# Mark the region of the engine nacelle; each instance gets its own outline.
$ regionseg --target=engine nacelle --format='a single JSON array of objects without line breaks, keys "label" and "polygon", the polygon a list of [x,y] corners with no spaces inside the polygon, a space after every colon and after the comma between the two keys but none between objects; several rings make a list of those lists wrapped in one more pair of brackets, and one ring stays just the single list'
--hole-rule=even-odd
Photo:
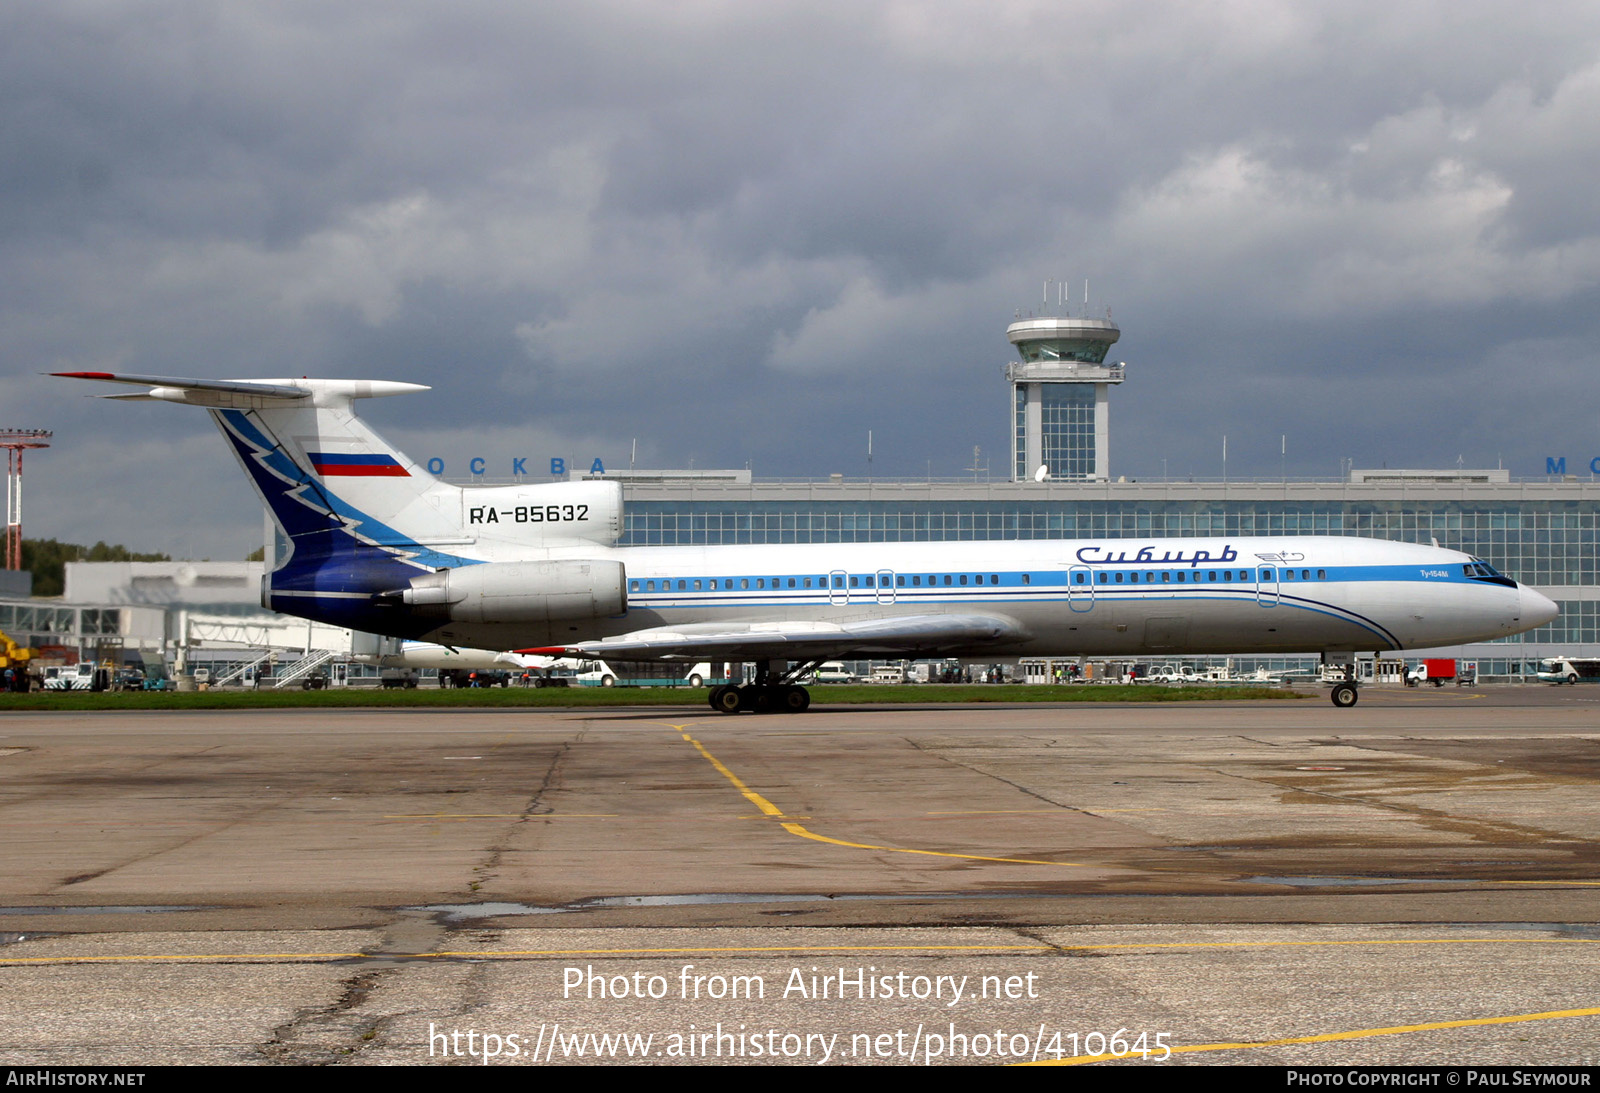
[{"label": "engine nacelle", "polygon": [[410,587],[401,591],[399,598],[418,616],[477,623],[516,623],[599,618],[621,614],[626,608],[626,581],[623,563],[604,560],[489,563],[443,570],[413,580]]}]

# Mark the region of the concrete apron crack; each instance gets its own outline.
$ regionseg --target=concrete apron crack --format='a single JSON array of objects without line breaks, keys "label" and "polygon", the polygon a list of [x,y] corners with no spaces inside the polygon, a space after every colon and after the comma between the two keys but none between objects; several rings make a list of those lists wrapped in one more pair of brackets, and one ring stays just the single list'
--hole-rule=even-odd
[{"label": "concrete apron crack", "polygon": [[[397,1015],[375,1011],[369,1002],[380,986],[393,986],[393,980],[416,962],[415,955],[439,951],[451,935],[451,929],[429,911],[400,912],[386,929],[381,944],[356,962],[360,966],[340,982],[337,998],[325,1005],[301,1008],[290,1021],[276,1028],[270,1039],[256,1050],[268,1061],[286,1065],[323,1065],[357,1061],[365,1049],[382,1043],[383,1032]],[[560,765],[570,746],[564,743],[557,751],[516,823],[521,824],[537,814],[544,798],[558,778]],[[505,846],[492,847],[488,858],[474,870],[473,890],[494,873]]]},{"label": "concrete apron crack", "polygon": [[559,786],[561,769],[573,743],[582,741],[585,732],[581,728],[574,740],[561,742],[551,759],[539,784],[523,807],[520,815],[508,825],[495,845],[489,847],[484,860],[473,869],[472,879],[469,883],[469,891],[476,894],[486,883],[496,878],[503,858],[511,844],[512,834],[532,819],[550,810],[544,802],[547,795]]},{"label": "concrete apron crack", "polygon": [[377,1042],[389,1017],[368,1012],[366,1006],[371,994],[384,978],[398,973],[398,967],[384,969],[367,968],[356,972],[341,981],[339,996],[326,1006],[301,1008],[291,1021],[274,1029],[272,1037],[256,1050],[270,1063],[286,1065],[324,1065],[355,1061],[365,1047]]},{"label": "concrete apron crack", "polygon": [[338,995],[325,1005],[302,1007],[289,1022],[275,1028],[269,1040],[256,1049],[270,1063],[289,1065],[327,1065],[358,1061],[364,1050],[382,1044],[384,1031],[397,1015],[372,1004],[379,987],[393,987],[395,978],[405,974],[415,954],[438,951],[452,935],[431,913],[402,911],[387,927],[379,945],[338,982]]}]

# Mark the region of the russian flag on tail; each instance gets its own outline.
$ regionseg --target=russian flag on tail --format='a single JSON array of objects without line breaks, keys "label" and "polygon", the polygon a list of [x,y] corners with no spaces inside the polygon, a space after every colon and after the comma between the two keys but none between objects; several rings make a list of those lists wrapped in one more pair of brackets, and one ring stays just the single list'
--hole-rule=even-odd
[{"label": "russian flag on tail", "polygon": [[316,473],[322,477],[347,476],[376,477],[409,477],[409,473],[392,455],[384,454],[373,455],[308,452],[308,456]]}]

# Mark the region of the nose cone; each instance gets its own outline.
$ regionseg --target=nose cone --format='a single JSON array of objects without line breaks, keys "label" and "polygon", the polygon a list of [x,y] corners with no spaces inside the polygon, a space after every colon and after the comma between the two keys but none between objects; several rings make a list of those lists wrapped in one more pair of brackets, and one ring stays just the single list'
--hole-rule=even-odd
[{"label": "nose cone", "polygon": [[1545,596],[1524,585],[1519,585],[1520,607],[1520,628],[1525,629],[1532,629],[1553,621],[1559,614],[1559,609],[1555,603]]}]

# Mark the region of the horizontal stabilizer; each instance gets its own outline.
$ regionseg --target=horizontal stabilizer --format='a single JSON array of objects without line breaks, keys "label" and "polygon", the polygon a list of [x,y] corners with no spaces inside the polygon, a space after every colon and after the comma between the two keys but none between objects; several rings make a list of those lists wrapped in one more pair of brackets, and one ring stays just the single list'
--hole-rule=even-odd
[{"label": "horizontal stabilizer", "polygon": [[[101,372],[64,372],[50,374],[59,377],[84,379],[170,389],[249,395],[264,398],[294,400],[307,398],[312,393],[308,388],[252,381],[212,380]],[[109,397],[134,398],[154,398],[153,394],[145,393],[141,395]]]},{"label": "horizontal stabilizer", "polygon": [[389,396],[429,390],[428,386],[394,381],[339,379],[279,379],[218,380],[101,372],[64,372],[51,374],[61,377],[143,386],[149,390],[135,394],[107,397],[137,400],[150,400],[179,403],[217,409],[256,409],[308,403],[325,408],[347,407],[352,399]]}]

